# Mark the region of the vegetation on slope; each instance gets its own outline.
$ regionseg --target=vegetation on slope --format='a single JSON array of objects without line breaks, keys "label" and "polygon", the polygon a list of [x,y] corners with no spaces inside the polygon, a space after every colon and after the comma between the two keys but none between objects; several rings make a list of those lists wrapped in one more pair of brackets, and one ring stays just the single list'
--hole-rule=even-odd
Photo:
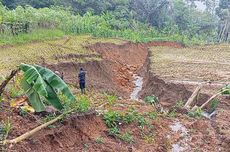
[{"label": "vegetation on slope", "polygon": [[[200,11],[186,3],[180,0],[176,0],[169,4],[162,0],[157,3],[153,1],[149,2],[133,1],[132,3],[126,2],[123,3],[119,2],[110,5],[118,9],[101,8],[103,10],[96,13],[93,11],[80,11],[83,7],[88,5],[88,2],[79,8],[80,14],[76,14],[69,10],[63,9],[59,7],[43,8],[38,7],[38,9],[24,5],[24,7],[18,6],[15,9],[11,10],[1,5],[0,8],[0,23],[1,21],[0,30],[2,39],[0,43],[5,44],[9,43],[10,39],[13,38],[12,42],[22,42],[21,40],[15,41],[12,35],[19,35],[23,37],[26,36],[19,33],[24,32],[30,32],[39,29],[58,29],[62,31],[66,34],[90,34],[97,37],[116,37],[138,42],[144,42],[156,40],[164,40],[179,41],[188,44],[207,42],[211,42],[217,39],[216,22],[216,16],[207,11],[203,12]],[[56,31],[53,34],[60,37],[64,34]],[[96,1],[89,6],[94,6],[91,10],[96,10]],[[27,39],[24,39],[24,41],[36,39],[41,39],[39,38],[31,38]],[[156,9],[152,10],[148,10],[148,5]],[[167,11],[170,7],[173,14]],[[133,9],[130,13],[128,9],[130,7]],[[46,35],[42,38],[46,37],[50,38],[50,35]],[[119,12],[119,6],[123,6]],[[146,10],[150,14],[144,14]],[[138,4],[143,5],[142,9]],[[133,11],[133,15],[129,14]],[[105,4],[102,1],[101,4]]]}]

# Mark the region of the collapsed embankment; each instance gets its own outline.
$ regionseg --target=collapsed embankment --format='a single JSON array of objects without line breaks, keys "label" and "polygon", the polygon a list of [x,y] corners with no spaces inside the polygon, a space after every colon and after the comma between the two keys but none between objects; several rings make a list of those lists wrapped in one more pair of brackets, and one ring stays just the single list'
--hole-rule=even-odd
[{"label": "collapsed embankment", "polygon": [[[69,83],[73,84],[77,84],[77,74],[81,66],[87,71],[87,84],[88,88],[96,90],[108,92],[112,92],[124,98],[128,98],[134,86],[133,79],[134,81],[133,75],[135,74],[139,75],[144,78],[143,90],[141,91],[139,95],[142,99],[146,96],[153,95],[157,96],[159,98],[163,105],[169,107],[173,105],[178,101],[185,101],[191,96],[192,92],[187,90],[183,84],[179,84],[167,83],[151,72],[150,65],[150,59],[151,53],[149,50],[150,47],[159,46],[165,46],[169,47],[180,48],[185,47],[181,44],[176,42],[164,42],[134,43],[130,42],[120,45],[109,43],[98,43],[85,47],[88,49],[90,49],[94,52],[98,53],[97,57],[101,57],[101,60],[97,61],[92,61],[84,63],[72,63],[74,62],[59,63],[55,65],[46,65],[47,67],[59,72],[64,73],[64,79]],[[202,94],[199,97],[199,105],[208,98],[208,95]],[[72,54],[69,56],[65,56],[65,58],[84,58],[84,56],[80,56]],[[90,55],[87,55],[87,59],[91,57]],[[62,56],[58,56],[58,58],[63,58]]]},{"label": "collapsed embankment", "polygon": [[[149,50],[148,54],[148,58],[147,56],[145,63],[143,67],[139,72],[144,78],[144,84],[143,88],[145,88],[140,92],[140,96],[143,100],[144,97],[154,95],[159,98],[159,100],[163,106],[168,107],[168,108],[171,107],[177,103],[175,102],[181,101],[186,102],[188,99],[192,94],[192,92],[188,90],[187,89],[183,84],[166,83],[163,79],[160,78],[152,72],[151,73],[150,64],[151,64],[150,61],[151,52]],[[195,100],[197,100],[195,104],[200,105],[206,101],[209,97],[209,95],[203,93],[198,96],[200,97]],[[179,47],[178,45],[180,44],[176,43],[176,47]],[[183,47],[183,45],[180,46],[181,47]]]}]

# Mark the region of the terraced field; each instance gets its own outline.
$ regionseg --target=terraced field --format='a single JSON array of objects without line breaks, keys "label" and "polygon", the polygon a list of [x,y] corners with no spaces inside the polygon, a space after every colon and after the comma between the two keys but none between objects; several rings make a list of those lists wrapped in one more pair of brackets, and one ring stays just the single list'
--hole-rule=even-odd
[{"label": "terraced field", "polygon": [[[94,44],[99,42],[119,44],[124,43],[120,40],[116,39],[108,39],[98,38],[96,39],[89,36],[69,36],[64,38],[48,41],[41,42],[37,42],[26,44],[14,46],[0,46],[0,75],[4,76],[13,69],[14,69],[21,63],[43,63],[43,62],[47,63],[54,64],[67,61],[69,62],[73,60],[78,63],[81,62],[85,62],[95,60],[101,60],[97,53],[92,51],[86,47],[87,45]],[[82,58],[72,57],[74,56],[79,56]]]},{"label": "terraced field", "polygon": [[157,75],[165,80],[169,82],[177,83],[181,83],[187,85],[197,85],[200,83],[206,83],[217,88],[229,83],[230,81],[230,45],[226,45],[222,44],[223,45],[218,45],[202,46],[187,48],[178,49],[166,47],[157,47],[151,48],[151,70]]}]

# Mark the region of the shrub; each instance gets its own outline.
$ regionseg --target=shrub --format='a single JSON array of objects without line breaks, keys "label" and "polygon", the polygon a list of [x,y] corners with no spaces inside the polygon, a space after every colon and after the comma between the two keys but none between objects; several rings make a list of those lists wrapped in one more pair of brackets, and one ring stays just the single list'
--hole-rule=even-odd
[{"label": "shrub", "polygon": [[121,121],[122,119],[122,118],[121,114],[115,111],[110,111],[104,114],[104,120],[106,124],[109,128],[117,127]]},{"label": "shrub", "polygon": [[153,95],[154,96],[148,96],[144,98],[144,101],[149,104],[154,104],[158,102],[159,102],[158,97],[157,97]]}]

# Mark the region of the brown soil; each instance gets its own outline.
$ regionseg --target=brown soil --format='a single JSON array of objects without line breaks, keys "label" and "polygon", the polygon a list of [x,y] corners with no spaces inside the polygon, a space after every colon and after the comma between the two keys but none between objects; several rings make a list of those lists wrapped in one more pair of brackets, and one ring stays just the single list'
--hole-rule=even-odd
[{"label": "brown soil", "polygon": [[[150,72],[150,59],[148,58],[146,58],[146,62],[144,68],[140,72],[145,78],[144,85],[144,89],[141,91],[140,96],[143,98],[147,96],[149,96],[154,95],[158,97],[162,104],[164,106],[169,108],[176,104],[176,102],[181,101],[186,102],[193,92],[190,91],[182,84],[167,83],[162,79]],[[205,94],[200,94],[199,97],[195,103],[193,104],[202,105],[209,97],[209,95]]]},{"label": "brown soil", "polygon": [[[108,129],[105,125],[101,117],[92,112],[83,115],[73,114],[68,118],[61,122],[54,124],[55,128],[50,128],[44,129],[32,137],[16,145],[10,145],[7,150],[20,152],[33,151],[39,152],[48,151],[62,152],[66,151],[75,152],[88,151],[93,152],[97,151],[112,152],[117,151],[132,152],[164,152],[171,151],[173,143],[179,142],[186,137],[182,137],[177,133],[172,131],[170,127],[175,121],[180,121],[189,131],[189,138],[192,141],[186,141],[189,147],[188,151],[228,151],[229,147],[229,106],[225,107],[222,102],[221,106],[226,108],[227,113],[222,113],[213,120],[214,122],[204,119],[192,119],[179,114],[177,118],[169,118],[164,116],[160,116],[156,119],[150,121],[154,128],[154,140],[150,142],[143,139],[137,124],[121,125],[121,132],[129,131],[133,133],[135,143],[129,144],[108,135]],[[148,112],[152,111],[152,107],[142,102],[133,102],[128,99],[133,87],[133,74],[138,74],[144,77],[144,88],[140,94],[142,98],[148,95],[155,95],[159,97],[161,103],[168,108],[174,105],[176,101],[181,100],[186,101],[192,92],[188,91],[183,85],[178,85],[167,83],[150,72],[149,71],[148,47],[153,46],[167,46],[179,48],[184,47],[180,44],[172,42],[150,42],[152,43],[142,44],[128,43],[121,45],[98,43],[87,47],[96,52],[103,58],[99,61],[93,61],[85,63],[80,63],[76,64],[72,62],[60,63],[53,65],[43,64],[53,70],[57,70],[64,73],[64,78],[68,83],[77,84],[77,74],[80,67],[83,67],[87,72],[87,85],[90,89],[113,92],[125,98],[124,100],[119,100],[111,110],[118,110],[123,112],[131,107],[142,113]],[[39,116],[29,115],[25,118],[19,116],[17,110],[9,111],[4,110],[0,115],[0,120],[6,119],[8,116],[12,116],[13,128],[8,139],[14,138],[39,125]],[[84,56],[71,55],[67,56],[57,56],[57,58],[81,58]],[[201,94],[200,101],[206,100],[209,95]],[[96,140],[99,136],[103,138],[103,143],[97,143]],[[9,108],[6,104],[4,109]],[[88,58],[95,57],[89,55]]]},{"label": "brown soil", "polygon": [[87,84],[88,88],[92,88],[92,89],[115,93],[122,97],[127,98],[132,90],[133,88],[133,74],[137,73],[141,75],[145,75],[146,70],[148,63],[146,59],[148,58],[148,47],[153,46],[170,46],[178,48],[184,47],[181,44],[173,42],[152,42],[145,44],[142,43],[138,44],[129,42],[122,45],[117,45],[110,43],[97,43],[86,48],[93,50],[93,52],[96,52],[100,55],[94,54],[85,56],[73,54],[71,54],[64,56],[57,55],[56,58],[63,58],[67,59],[91,57],[102,57],[102,60],[76,64],[72,62],[60,63],[53,65],[44,64],[49,68],[64,74],[64,79],[69,83],[73,84],[77,84],[77,74],[81,66],[87,71]]}]

